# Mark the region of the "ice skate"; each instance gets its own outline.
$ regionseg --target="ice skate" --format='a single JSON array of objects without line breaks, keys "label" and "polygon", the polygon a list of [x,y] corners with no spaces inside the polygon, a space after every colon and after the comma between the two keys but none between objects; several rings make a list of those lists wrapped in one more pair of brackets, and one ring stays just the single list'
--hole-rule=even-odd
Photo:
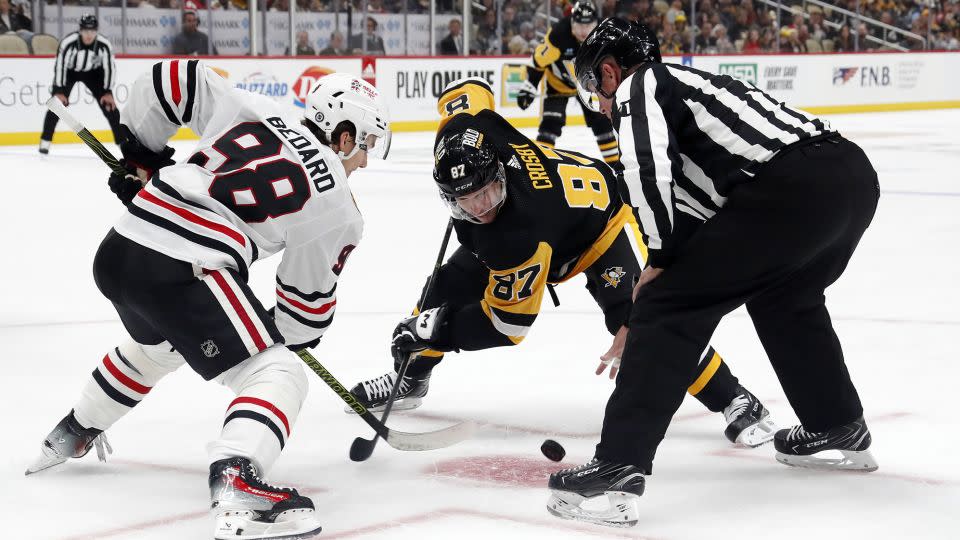
[{"label": "ice skate", "polygon": [[738,385],[736,395],[723,412],[727,425],[724,434],[732,443],[749,447],[756,447],[773,440],[777,427],[769,417],[769,413],[759,400],[751,393],[743,387]]},{"label": "ice skate", "polygon": [[589,462],[576,468],[565,469],[551,475],[548,484],[552,494],[547,504],[547,511],[558,517],[614,527],[631,527],[636,525],[639,519],[637,505],[639,498],[644,492],[645,480],[642,470],[635,466],[606,462],[595,458]]},{"label": "ice skate", "polygon": [[24,472],[26,476],[61,464],[71,458],[80,458],[86,455],[92,446],[95,446],[99,460],[105,463],[107,454],[112,452],[112,448],[107,440],[105,433],[97,429],[82,427],[76,419],[72,410],[69,414],[63,418],[44,440],[41,447],[42,456],[38,459]]},{"label": "ice skate", "polygon": [[213,513],[216,521],[214,538],[218,540],[225,539],[291,539],[311,538],[320,533],[321,527],[316,518],[313,502],[309,498],[302,496],[293,488],[282,488],[269,485],[262,481],[250,460],[239,456],[211,463],[209,480]]},{"label": "ice skate", "polygon": [[[379,377],[359,383],[350,390],[351,394],[368,410],[372,412],[378,412],[383,410],[385,405],[388,400],[397,376],[395,372],[391,371]],[[428,393],[430,374],[429,371],[418,376],[405,375],[398,390],[396,399],[393,405],[392,411],[399,411],[415,409],[421,405],[422,399]],[[345,412],[353,413],[354,411],[348,407]]]},{"label": "ice skate", "polygon": [[824,470],[844,470],[870,472],[877,470],[878,466],[869,450],[872,440],[869,430],[862,417],[852,422],[823,432],[808,432],[800,425],[777,431],[774,442],[777,461],[790,466]]}]

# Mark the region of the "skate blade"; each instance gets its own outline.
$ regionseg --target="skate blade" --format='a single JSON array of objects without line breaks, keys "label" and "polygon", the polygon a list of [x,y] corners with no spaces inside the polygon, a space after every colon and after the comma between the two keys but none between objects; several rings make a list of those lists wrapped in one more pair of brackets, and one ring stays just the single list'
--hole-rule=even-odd
[{"label": "skate blade", "polygon": [[295,540],[312,538],[320,534],[322,528],[314,515],[314,511],[309,509],[286,511],[280,514],[275,522],[264,522],[251,519],[252,513],[247,511],[227,512],[217,516],[214,536],[215,540],[257,540],[261,539],[280,540]]},{"label": "skate blade", "polygon": [[[391,410],[394,412],[410,410],[420,407],[423,398],[415,397],[409,397],[396,400]],[[367,411],[374,413],[382,412],[386,406],[381,405],[376,407],[367,408]],[[356,414],[356,411],[349,407],[345,407],[344,411],[349,414]]]},{"label": "skate blade", "polygon": [[26,470],[24,474],[29,475],[57,466],[67,461],[67,457],[51,456],[44,455],[39,458],[30,466]]},{"label": "skate blade", "polygon": [[[777,461],[788,466],[818,470],[833,471],[843,471],[872,472],[878,470],[878,465],[869,450],[860,451],[840,450],[828,451],[830,450],[807,456],[788,455],[777,451],[776,456]],[[825,452],[839,452],[842,456],[838,458],[831,458],[819,456]]]},{"label": "skate blade", "polygon": [[746,447],[755,448],[772,441],[778,428],[773,421],[767,416],[756,423],[743,430],[736,438],[735,444]]},{"label": "skate blade", "polygon": [[589,503],[600,498],[599,496],[588,499],[575,493],[553,490],[551,496],[547,503],[546,508],[549,513],[559,518],[618,528],[635,527],[639,521],[639,513],[637,508],[638,496],[633,494],[620,492],[608,492],[604,494],[608,504],[607,508],[595,510],[582,507],[582,503]]}]

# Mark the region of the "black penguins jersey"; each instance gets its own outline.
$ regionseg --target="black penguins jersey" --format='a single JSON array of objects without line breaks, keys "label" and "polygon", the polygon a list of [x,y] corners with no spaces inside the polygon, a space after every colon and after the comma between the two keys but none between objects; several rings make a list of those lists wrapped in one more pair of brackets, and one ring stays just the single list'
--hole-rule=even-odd
[{"label": "black penguins jersey", "polygon": [[573,64],[574,59],[580,47],[580,42],[573,36],[570,16],[563,18],[547,32],[542,43],[536,47],[532,57],[533,69],[528,68],[528,78],[534,86],[538,86],[545,73],[547,88],[556,93],[571,95],[576,95],[576,82]]},{"label": "black penguins jersey", "polygon": [[521,133],[494,111],[493,93],[485,81],[468,79],[451,84],[440,98],[438,106],[441,118],[435,149],[440,153],[445,135],[472,129],[494,144],[505,172],[507,196],[491,224],[476,224],[462,220],[455,220],[455,229],[461,245],[473,252],[490,271],[488,283],[480,304],[469,305],[450,315],[448,342],[452,348],[461,348],[457,335],[469,336],[469,342],[476,344],[478,331],[488,335],[485,347],[520,343],[537,315],[547,283],[558,283],[582,272],[601,256],[625,226],[637,227],[630,209],[620,200],[616,176],[605,163],[576,152],[543,148]]}]

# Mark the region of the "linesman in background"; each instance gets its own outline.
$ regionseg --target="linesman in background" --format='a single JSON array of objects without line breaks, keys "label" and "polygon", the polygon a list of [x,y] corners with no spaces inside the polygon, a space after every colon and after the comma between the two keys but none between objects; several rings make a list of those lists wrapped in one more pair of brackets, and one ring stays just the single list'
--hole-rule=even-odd
[{"label": "linesman in background", "polygon": [[[597,26],[598,10],[591,0],[580,0],[574,6],[570,15],[560,20],[546,35],[543,42],[535,50],[532,58],[534,66],[527,66],[527,80],[518,92],[517,103],[521,109],[526,110],[536,98],[541,81],[545,78],[545,95],[541,120],[536,140],[538,144],[553,148],[566,122],[566,110],[569,99],[577,96],[576,83],[572,63],[583,40]],[[619,166],[619,152],[616,138],[609,118],[581,104],[586,123],[595,135],[603,160],[616,170]]]},{"label": "linesman in background", "polygon": [[[723,316],[745,304],[761,342],[800,424],[775,433],[776,459],[787,465],[830,470],[874,471],[878,467],[870,452],[871,435],[863,418],[863,409],[825,305],[824,290],[840,277],[874,215],[880,195],[877,174],[864,152],[822,120],[774,99],[749,83],[680,65],[662,63],[656,34],[644,25],[613,18],[603,21],[582,45],[575,64],[581,87],[600,96],[600,110],[611,115],[619,133],[624,170],[621,188],[637,212],[649,255],[636,290],[618,382],[607,404],[600,443],[590,464],[552,474],[549,484],[554,491],[551,511],[563,517],[584,518],[578,502],[605,493],[631,494],[633,498],[617,508],[628,508],[642,492],[657,448],[683,398],[700,356]],[[684,231],[675,226],[680,213],[696,218],[697,226]]]},{"label": "linesman in background", "polygon": [[[79,31],[68,34],[61,40],[56,58],[54,78],[51,93],[61,101],[65,106],[69,104],[69,96],[75,84],[79,82],[84,84],[96,99],[113,132],[114,140],[119,144],[122,138],[120,132],[120,116],[112,92],[116,77],[116,67],[114,54],[110,42],[98,33],[98,20],[94,14],[85,14],[80,17]],[[59,118],[54,112],[46,111],[39,149],[41,154],[48,154],[51,143]]]}]

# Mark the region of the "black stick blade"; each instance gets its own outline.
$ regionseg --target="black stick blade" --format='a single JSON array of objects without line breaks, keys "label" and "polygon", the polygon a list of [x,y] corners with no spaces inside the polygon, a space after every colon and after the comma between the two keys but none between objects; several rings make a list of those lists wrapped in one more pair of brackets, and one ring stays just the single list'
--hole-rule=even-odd
[{"label": "black stick blade", "polygon": [[374,440],[367,440],[360,437],[356,437],[350,447],[349,456],[352,461],[357,462],[365,461],[371,457],[375,444],[376,437]]}]

